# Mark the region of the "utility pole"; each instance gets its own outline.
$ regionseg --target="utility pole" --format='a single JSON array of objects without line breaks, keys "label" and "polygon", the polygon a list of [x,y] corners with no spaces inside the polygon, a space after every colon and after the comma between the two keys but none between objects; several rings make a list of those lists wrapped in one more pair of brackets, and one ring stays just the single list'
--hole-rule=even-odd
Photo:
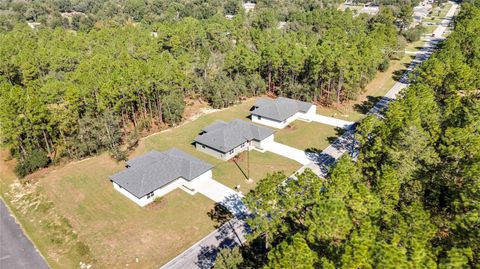
[{"label": "utility pole", "polygon": [[250,148],[250,141],[247,140],[248,145],[247,154],[247,179],[248,177],[247,181],[251,180],[250,179],[250,160],[249,156]]}]

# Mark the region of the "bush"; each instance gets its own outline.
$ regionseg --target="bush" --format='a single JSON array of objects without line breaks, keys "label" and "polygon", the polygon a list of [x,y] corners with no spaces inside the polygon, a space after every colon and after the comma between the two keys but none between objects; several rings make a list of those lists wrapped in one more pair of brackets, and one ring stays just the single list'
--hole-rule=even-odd
[{"label": "bush", "polygon": [[384,72],[388,69],[390,64],[390,61],[387,57],[379,66],[379,70],[382,72]]},{"label": "bush", "polygon": [[90,254],[90,250],[89,246],[84,243],[85,242],[80,241],[76,243],[76,248],[79,255],[83,257],[84,256],[86,256]]},{"label": "bush", "polygon": [[411,28],[404,32],[403,35],[409,42],[414,42],[420,40],[421,37],[425,30],[426,29],[422,26],[420,25],[413,28]]},{"label": "bush", "polygon": [[120,147],[114,147],[110,149],[111,156],[116,160],[119,161],[123,161],[127,160],[127,153],[119,148]]},{"label": "bush", "polygon": [[47,166],[50,162],[50,160],[45,151],[41,150],[33,150],[26,156],[24,160],[20,160],[17,164],[14,170],[15,174],[20,178],[22,178],[31,173],[39,169],[39,168],[43,168]]}]

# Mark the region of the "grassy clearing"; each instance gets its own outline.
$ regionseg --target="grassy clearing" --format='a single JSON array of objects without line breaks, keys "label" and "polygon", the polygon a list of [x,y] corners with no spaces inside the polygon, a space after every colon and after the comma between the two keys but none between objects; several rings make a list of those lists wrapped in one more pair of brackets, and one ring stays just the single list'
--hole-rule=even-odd
[{"label": "grassy clearing", "polygon": [[[268,173],[272,173],[278,171],[283,171],[287,176],[292,174],[302,166],[295,161],[280,156],[269,152],[261,153],[252,149],[247,155],[247,152],[243,152],[236,161],[231,160],[217,165],[213,171],[213,177],[218,181],[231,188],[240,185],[240,191],[246,193],[255,187],[259,180],[263,179]],[[250,171],[249,175],[252,181],[248,182],[246,180],[248,173],[248,166],[247,161],[249,157],[249,161]]]},{"label": "grassy clearing", "polygon": [[289,125],[291,126],[277,132],[275,139],[277,142],[281,143],[303,150],[309,149],[322,150],[326,148],[338,135],[337,128],[331,126],[313,122],[310,123],[297,120]]},{"label": "grassy clearing", "polygon": [[[106,153],[99,156],[61,166],[52,167],[38,172],[30,177],[43,191],[45,199],[52,202],[52,206],[58,214],[66,219],[80,241],[87,244],[95,260],[94,267],[114,268],[127,266],[131,268],[152,268],[166,262],[196,242],[214,229],[215,223],[206,215],[214,206],[214,202],[199,194],[192,196],[180,190],[173,191],[164,197],[160,206],[141,208],[113,189],[107,177],[123,169],[123,163],[114,162]],[[292,173],[301,166],[294,161],[271,153],[250,152],[250,177],[254,180],[246,184],[243,173],[247,173],[247,164],[246,153],[242,154],[236,163],[232,161],[226,162],[214,158],[195,149],[191,142],[201,129],[216,120],[230,120],[236,118],[246,119],[254,100],[251,99],[237,106],[221,111],[204,115],[193,121],[143,139],[130,157],[138,156],[152,149],[163,150],[173,147],[179,148],[216,166],[213,173],[217,180],[232,188],[237,185],[241,185],[241,190],[245,193],[252,189],[258,181],[269,173],[282,170],[287,174]],[[39,248],[47,257],[54,268],[71,268],[76,266],[81,258],[75,253],[59,253],[60,247],[52,243],[41,228],[40,220],[44,219],[48,214],[32,215],[16,214],[27,223],[27,232],[38,244]],[[7,163],[2,161],[2,169],[10,172],[9,180],[2,180],[2,190],[15,181],[10,167],[3,166]],[[139,258],[139,264],[134,261]]]}]

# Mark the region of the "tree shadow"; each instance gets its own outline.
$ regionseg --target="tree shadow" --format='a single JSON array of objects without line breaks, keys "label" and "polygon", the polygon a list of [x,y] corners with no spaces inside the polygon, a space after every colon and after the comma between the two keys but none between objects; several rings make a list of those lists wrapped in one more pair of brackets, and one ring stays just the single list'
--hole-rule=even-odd
[{"label": "tree shadow", "polygon": [[400,81],[403,77],[406,70],[404,69],[400,70],[397,70],[393,72],[392,77],[395,81]]},{"label": "tree shadow", "polygon": [[210,218],[211,220],[215,222],[215,223],[214,227],[217,228],[221,227],[223,225],[228,221],[233,218],[233,214],[223,205],[220,203],[215,203],[215,204],[214,208],[210,210],[207,214]]},{"label": "tree shadow", "polygon": [[219,242],[214,245],[200,245],[200,251],[197,257],[195,264],[198,268],[205,269],[209,269],[213,267],[216,258],[220,249],[225,248],[232,248],[236,246],[243,246],[240,236],[235,228],[235,224],[240,224],[241,232],[246,233],[250,232],[244,222],[238,222],[238,219],[232,219],[224,224],[218,228],[217,233],[214,238]]},{"label": "tree shadow", "polygon": [[[367,96],[367,99],[361,103],[359,104],[355,104],[354,107],[355,111],[356,111],[363,114],[367,114],[382,98],[381,96]],[[329,141],[330,143],[333,141]]]}]

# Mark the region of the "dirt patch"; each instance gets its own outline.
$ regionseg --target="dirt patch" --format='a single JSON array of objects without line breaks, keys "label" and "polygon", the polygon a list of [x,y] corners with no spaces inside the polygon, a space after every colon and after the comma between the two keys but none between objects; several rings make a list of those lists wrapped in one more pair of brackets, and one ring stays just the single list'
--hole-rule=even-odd
[{"label": "dirt patch", "polygon": [[286,130],[291,131],[293,131],[297,129],[294,125],[290,125],[290,124],[286,126]]},{"label": "dirt patch", "polygon": [[159,201],[155,201],[147,205],[146,208],[150,210],[158,210],[164,208],[168,203],[167,199],[163,198],[162,197]]}]

